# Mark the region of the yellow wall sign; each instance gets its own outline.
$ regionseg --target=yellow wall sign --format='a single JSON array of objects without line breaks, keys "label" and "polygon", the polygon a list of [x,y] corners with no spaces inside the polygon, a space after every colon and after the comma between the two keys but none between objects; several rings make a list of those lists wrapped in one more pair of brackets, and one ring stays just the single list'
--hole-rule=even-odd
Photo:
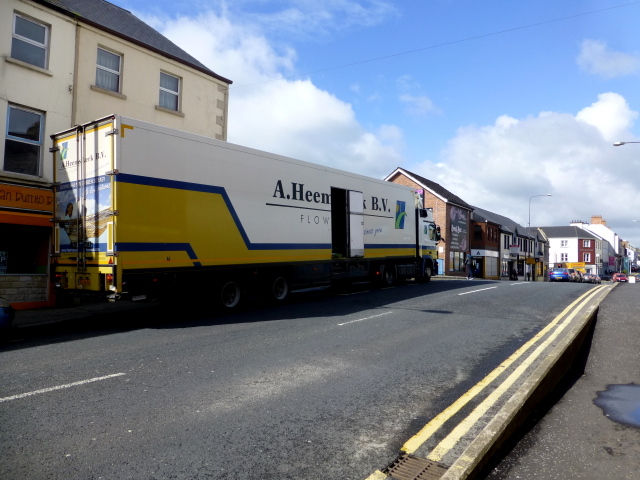
[{"label": "yellow wall sign", "polygon": [[21,210],[27,210],[33,212],[41,212],[44,214],[52,214],[54,205],[53,198],[53,194],[52,190],[0,183],[0,207],[6,207]]}]

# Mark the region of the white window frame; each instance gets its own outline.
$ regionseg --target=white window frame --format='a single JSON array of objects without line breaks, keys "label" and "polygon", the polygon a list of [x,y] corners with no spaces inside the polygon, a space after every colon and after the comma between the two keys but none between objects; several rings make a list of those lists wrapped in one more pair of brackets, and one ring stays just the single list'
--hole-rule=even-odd
[{"label": "white window frame", "polygon": [[560,261],[563,262],[568,262],[568,253],[561,253],[560,256]]},{"label": "white window frame", "polygon": [[568,240],[561,240],[560,243],[560,247],[567,247],[568,245]]},{"label": "white window frame", "polygon": [[[45,116],[43,112],[28,108],[11,104],[7,106],[6,118],[5,141],[5,157],[2,158],[2,169],[3,171],[38,177],[41,173],[42,163],[42,152],[45,123]],[[39,147],[38,148],[36,171],[32,173],[18,172],[11,170],[6,170],[6,164],[7,141],[11,141]],[[39,137],[37,141],[14,136],[9,133],[11,114],[11,110],[18,110],[40,116]]]},{"label": "white window frame", "polygon": [[[161,70],[160,75],[159,98],[159,107],[168,110],[179,112],[180,110],[181,97],[180,92],[181,90],[182,80],[180,77],[171,74]],[[178,91],[171,90],[165,87],[162,87],[162,75],[176,79],[178,84]],[[176,97],[176,108],[171,108],[165,105],[162,105],[162,100],[161,102],[163,92],[167,94],[172,95]]]},{"label": "white window frame", "polygon": [[[97,46],[96,67],[96,81],[95,85],[99,88],[109,91],[117,93],[121,93],[122,87],[122,79],[123,59],[123,55],[110,50],[103,47]],[[119,70],[114,70],[110,68],[99,64],[98,61],[98,51],[101,50],[112,55],[119,57]],[[98,79],[98,70],[102,70],[109,73],[113,74],[117,76],[118,82],[117,91],[99,84]]]},{"label": "white window frame", "polygon": [[590,263],[591,261],[590,253],[585,253],[587,252],[583,253],[583,262],[586,263]]},{"label": "white window frame", "polygon": [[583,240],[583,247],[585,247],[589,248],[591,246],[590,241],[591,240]]},{"label": "white window frame", "polygon": [[[11,49],[13,50],[13,41],[20,41],[35,46],[44,50],[44,58],[43,65],[38,65],[18,58],[10,57],[14,59],[36,67],[41,68],[46,70],[48,66],[49,52],[49,38],[50,26],[32,18],[16,12],[14,12],[12,28],[12,44]],[[16,32],[17,18],[37,25],[44,28],[44,44],[38,41],[21,35]]]}]

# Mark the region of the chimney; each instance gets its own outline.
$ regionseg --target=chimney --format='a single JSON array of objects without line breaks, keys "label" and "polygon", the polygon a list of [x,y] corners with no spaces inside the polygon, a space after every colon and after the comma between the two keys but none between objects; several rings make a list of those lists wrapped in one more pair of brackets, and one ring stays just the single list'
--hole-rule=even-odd
[{"label": "chimney", "polygon": [[593,215],[591,218],[591,224],[603,225],[606,226],[606,222],[602,217],[601,215]]}]

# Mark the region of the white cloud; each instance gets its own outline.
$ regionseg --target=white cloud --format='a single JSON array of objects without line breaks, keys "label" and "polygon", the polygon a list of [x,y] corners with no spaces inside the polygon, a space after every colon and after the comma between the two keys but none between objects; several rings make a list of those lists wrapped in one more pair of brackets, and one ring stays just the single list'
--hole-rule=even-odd
[{"label": "white cloud", "polygon": [[400,93],[399,98],[400,102],[405,105],[405,113],[412,116],[425,116],[431,113],[440,113],[440,111],[429,97],[421,93],[422,87],[411,75],[404,75],[396,78],[396,85]]},{"label": "white cloud", "polygon": [[408,94],[404,94],[399,97],[400,101],[406,105],[406,112],[411,115],[422,116],[439,111],[428,96],[416,96]]},{"label": "white cloud", "polygon": [[580,51],[577,62],[580,67],[587,72],[608,79],[615,78],[631,74],[640,71],[640,55],[613,51],[608,48],[606,43],[601,41],[587,39],[582,42]]},{"label": "white cloud", "polygon": [[379,178],[384,176],[401,162],[402,135],[396,127],[383,126],[376,132],[366,131],[358,122],[351,106],[325,91],[320,90],[307,80],[294,81],[278,80],[248,90],[241,95],[235,95],[231,101],[232,119],[229,129],[229,140],[235,143],[316,163],[359,173],[364,173]]},{"label": "white cloud", "polygon": [[[158,27],[162,33],[217,73],[234,81],[230,91],[228,127],[228,141],[235,143],[287,156],[380,178],[385,176],[401,163],[402,135],[396,126],[380,126],[375,130],[367,130],[358,121],[351,105],[318,88],[308,79],[291,79],[295,71],[295,51],[285,46],[277,50],[261,32],[251,25],[234,23],[225,15],[211,11],[192,18],[165,19]],[[333,5],[350,6],[351,2],[333,1]]]},{"label": "white cloud", "polygon": [[[532,225],[566,225],[574,219],[587,220],[594,214],[602,214],[613,229],[620,228],[620,236],[631,220],[639,218],[640,193],[637,187],[637,173],[640,169],[640,151],[633,146],[613,148],[613,140],[634,140],[630,130],[638,113],[631,110],[623,97],[613,93],[599,95],[598,100],[575,115],[543,111],[539,116],[517,119],[505,115],[498,118],[493,125],[480,127],[472,126],[460,129],[442,153],[442,161],[437,163],[427,162],[409,169],[440,184],[469,203],[511,218],[524,226],[528,223],[529,200],[532,195],[552,194],[551,198],[533,198],[531,204]],[[635,236],[636,244],[640,246],[639,232],[628,231],[630,240]]]},{"label": "white cloud", "polygon": [[625,99],[620,95],[613,93],[605,93],[598,96],[598,101],[580,111],[575,118],[595,127],[599,130],[605,140],[612,142],[621,139],[630,128],[637,117],[638,113],[631,110]]},{"label": "white cloud", "polygon": [[300,38],[307,38],[330,35],[337,31],[359,27],[368,27],[373,26],[399,14],[396,8],[391,2],[380,0],[325,0],[321,1],[311,0],[281,0],[282,8],[268,13],[254,14],[243,14],[247,21],[260,25],[261,30],[277,36],[284,36],[289,38],[294,35]]}]

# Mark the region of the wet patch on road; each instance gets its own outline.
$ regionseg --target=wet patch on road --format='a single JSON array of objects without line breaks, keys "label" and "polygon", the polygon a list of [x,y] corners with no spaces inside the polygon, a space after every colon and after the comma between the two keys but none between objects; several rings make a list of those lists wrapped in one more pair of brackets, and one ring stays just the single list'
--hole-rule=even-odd
[{"label": "wet patch on road", "polygon": [[608,385],[606,391],[600,391],[594,400],[594,404],[603,410],[604,415],[616,422],[626,425],[640,428],[640,385],[632,384],[623,385]]}]

